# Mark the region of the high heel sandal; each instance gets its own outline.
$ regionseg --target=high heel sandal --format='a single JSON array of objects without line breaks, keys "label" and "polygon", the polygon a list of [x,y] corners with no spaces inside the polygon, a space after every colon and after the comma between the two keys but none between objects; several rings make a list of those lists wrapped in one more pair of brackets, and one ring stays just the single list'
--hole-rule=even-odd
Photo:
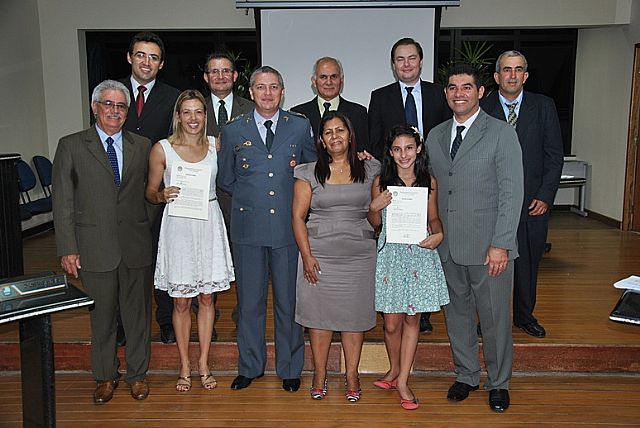
[{"label": "high heel sandal", "polygon": [[315,388],[311,387],[310,390],[310,394],[312,399],[317,400],[321,400],[326,396],[328,388],[328,381],[325,377],[323,388]]},{"label": "high heel sandal", "polygon": [[373,382],[373,385],[378,388],[385,390],[392,390],[396,389],[397,385],[397,378],[390,381],[382,379]]},{"label": "high heel sandal", "polygon": [[217,382],[211,373],[206,374],[200,374],[200,378],[201,382],[203,388],[207,390],[211,390],[217,387]]},{"label": "high heel sandal", "polygon": [[[346,400],[350,402],[357,402],[361,397],[362,389],[361,391],[359,378],[358,376],[358,389],[356,390],[347,389],[345,393]],[[345,377],[345,386],[347,386],[346,374]]]}]

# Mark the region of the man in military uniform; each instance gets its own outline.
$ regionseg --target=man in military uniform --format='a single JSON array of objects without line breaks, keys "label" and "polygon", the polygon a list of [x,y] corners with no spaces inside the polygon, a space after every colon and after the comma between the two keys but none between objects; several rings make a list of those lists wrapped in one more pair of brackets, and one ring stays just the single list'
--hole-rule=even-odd
[{"label": "man in military uniform", "polygon": [[304,341],[301,327],[295,323],[294,316],[298,250],[291,227],[291,212],[294,180],[293,171],[296,164],[314,161],[316,156],[309,120],[297,114],[283,111],[280,106],[284,90],[283,78],[278,71],[268,66],[262,66],[254,71],[250,79],[250,93],[256,108],[228,123],[221,131],[221,149],[218,156],[217,186],[232,195],[231,235],[234,251],[238,304],[237,341],[239,352],[238,375],[231,384],[231,389],[242,389],[248,387],[254,379],[263,376],[266,364],[266,351],[265,334],[268,277],[271,272],[274,306],[274,329],[276,353],[276,372],[283,381],[283,389],[293,392],[299,389],[304,359]]}]

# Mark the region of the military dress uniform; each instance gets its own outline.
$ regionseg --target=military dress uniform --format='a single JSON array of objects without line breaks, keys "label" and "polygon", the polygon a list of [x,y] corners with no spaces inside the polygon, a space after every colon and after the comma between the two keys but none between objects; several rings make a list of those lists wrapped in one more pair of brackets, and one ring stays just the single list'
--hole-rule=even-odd
[{"label": "military dress uniform", "polygon": [[221,131],[221,148],[218,158],[217,186],[232,195],[231,238],[234,249],[238,303],[237,340],[239,351],[238,374],[250,378],[258,377],[264,372],[266,361],[266,347],[265,338],[267,287],[270,267],[274,305],[274,325],[276,353],[276,372],[281,379],[300,378],[304,359],[304,342],[301,327],[295,323],[295,296],[298,250],[293,234],[291,223],[294,178],[293,171],[296,165],[317,160],[309,121],[299,114],[279,110],[273,119],[274,140],[269,151],[259,128],[264,126],[263,120],[254,110],[232,120]]}]

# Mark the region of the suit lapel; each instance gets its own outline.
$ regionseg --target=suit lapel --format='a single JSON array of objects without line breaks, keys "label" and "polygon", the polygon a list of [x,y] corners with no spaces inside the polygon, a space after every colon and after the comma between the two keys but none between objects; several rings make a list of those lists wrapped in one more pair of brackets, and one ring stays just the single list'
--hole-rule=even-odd
[{"label": "suit lapel", "polygon": [[281,109],[280,112],[275,134],[275,135],[271,152],[276,151],[279,147],[285,140],[288,134],[287,129],[289,125],[290,116],[288,112],[286,112]]},{"label": "suit lapel", "polygon": [[399,83],[395,82],[391,87],[390,98],[391,107],[395,112],[396,117],[400,118],[400,123],[404,123],[405,119],[404,106],[401,93],[401,89]]},{"label": "suit lapel", "polygon": [[453,120],[451,119],[444,123],[448,124],[444,126],[443,125],[439,139],[441,149],[445,158],[450,164],[451,162],[450,150],[451,140],[450,136],[451,132],[451,126],[453,126]]},{"label": "suit lapel", "polygon": [[207,116],[207,135],[218,136],[219,132],[216,119],[216,114],[214,110],[211,94],[206,99],[206,107],[208,112],[211,112]]},{"label": "suit lapel", "polygon": [[[259,150],[266,152],[266,147],[261,137],[257,127],[257,123],[255,121],[252,113],[243,116],[240,120],[244,121],[245,125],[243,128],[242,135],[243,143],[248,141]],[[274,141],[274,146],[277,139],[277,132]]]},{"label": "suit lapel", "polygon": [[464,155],[471,150],[472,147],[478,143],[484,134],[487,124],[487,114],[481,110],[479,114],[467,132],[453,161],[453,164],[460,162]]},{"label": "suit lapel", "polygon": [[99,136],[94,126],[87,134],[85,141],[88,151],[92,154],[99,164],[103,166],[111,175],[113,178],[113,171],[108,159],[106,152],[103,146]]},{"label": "suit lapel", "polygon": [[[156,80],[156,82],[150,92],[145,102],[140,116],[139,121],[143,121],[147,117],[160,105],[162,104],[161,100],[162,96],[160,82]],[[135,99],[134,102],[135,105]]]},{"label": "suit lapel", "polygon": [[519,113],[517,121],[516,130],[521,146],[524,140],[522,136],[526,135],[529,128],[535,118],[535,110],[527,96],[526,91],[523,95],[522,104],[520,107]]},{"label": "suit lapel", "polygon": [[130,137],[127,132],[123,130],[122,136],[123,148],[123,171],[121,174],[121,181],[123,182],[127,180],[132,163],[133,165],[136,161],[136,152],[133,141]]}]

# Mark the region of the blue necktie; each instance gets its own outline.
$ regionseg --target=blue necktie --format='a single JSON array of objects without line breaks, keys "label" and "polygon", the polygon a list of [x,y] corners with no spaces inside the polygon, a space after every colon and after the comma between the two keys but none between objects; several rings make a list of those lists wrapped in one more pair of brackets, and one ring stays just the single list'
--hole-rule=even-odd
[{"label": "blue necktie", "polygon": [[418,126],[417,110],[416,107],[415,100],[412,94],[413,87],[405,87],[407,94],[405,102],[405,119],[407,124],[414,126],[417,130]]},{"label": "blue necktie", "polygon": [[451,159],[453,160],[461,144],[463,139],[462,137],[462,133],[465,128],[465,126],[457,126],[456,129],[457,133],[453,141],[451,149]]},{"label": "blue necktie", "polygon": [[120,184],[120,177],[117,157],[116,154],[115,149],[113,146],[114,140],[110,137],[106,138],[107,148],[107,155],[113,171],[114,175],[114,182],[119,188]]},{"label": "blue necktie", "polygon": [[269,152],[271,151],[272,146],[274,139],[274,134],[272,130],[271,131],[271,127],[273,123],[271,120],[267,120],[264,122],[264,126],[265,126],[267,130],[266,137],[266,147]]}]

